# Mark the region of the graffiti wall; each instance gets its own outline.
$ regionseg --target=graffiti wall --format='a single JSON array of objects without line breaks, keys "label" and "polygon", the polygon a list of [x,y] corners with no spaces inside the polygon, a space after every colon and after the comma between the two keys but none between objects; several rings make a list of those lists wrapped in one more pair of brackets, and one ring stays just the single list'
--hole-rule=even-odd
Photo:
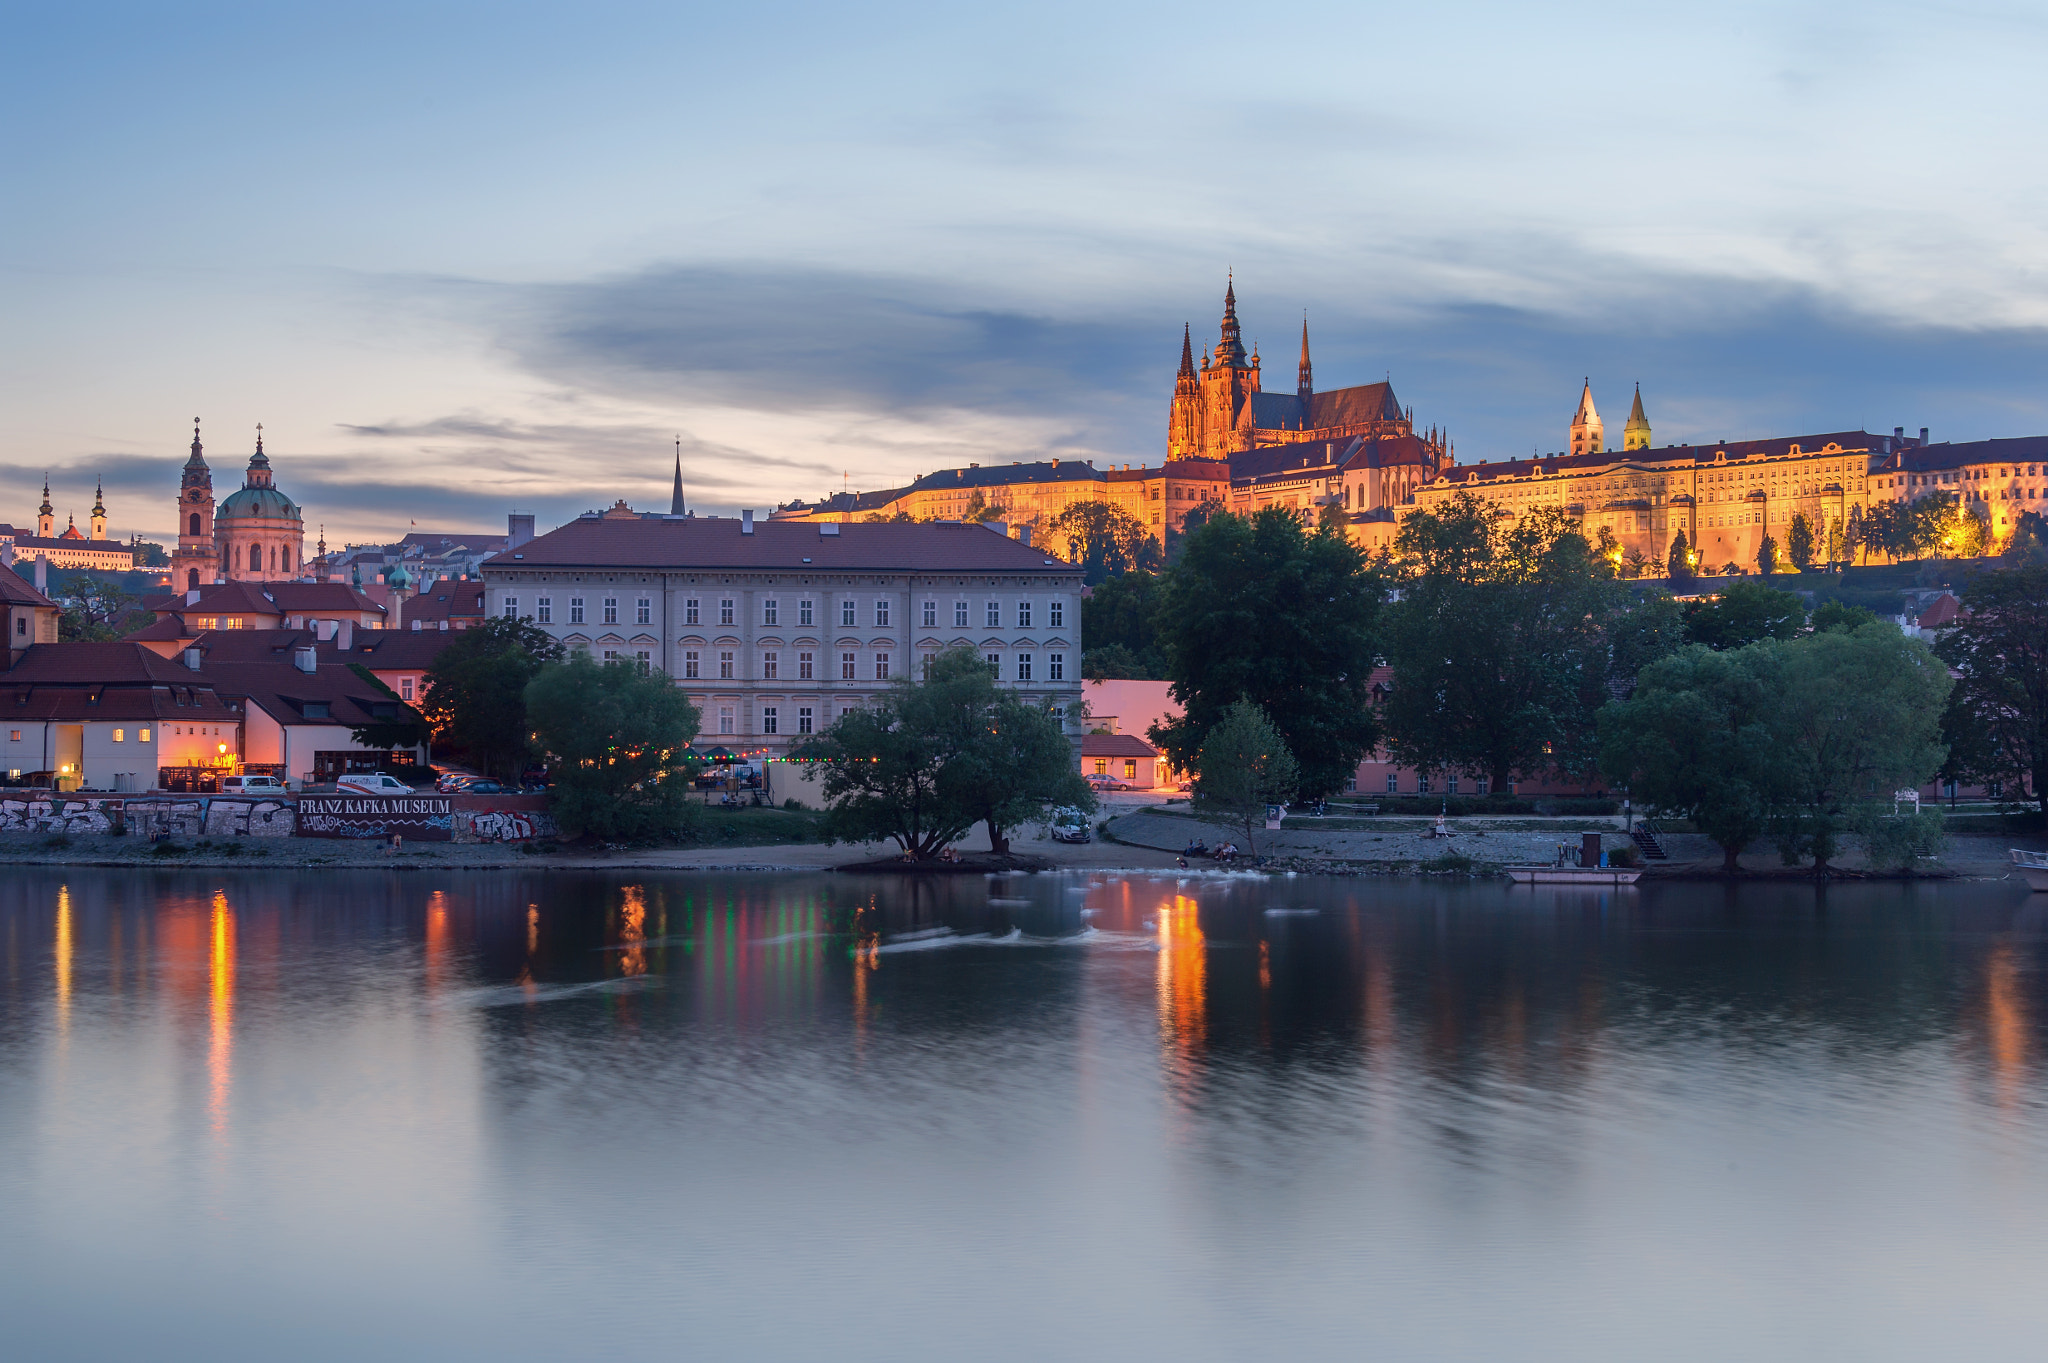
[{"label": "graffiti wall", "polygon": [[59,832],[71,834],[100,834],[120,832],[123,818],[123,799],[117,798],[42,794],[0,798],[0,832]]},{"label": "graffiti wall", "polygon": [[519,841],[557,836],[557,829],[548,810],[546,795],[507,793],[476,795],[455,794],[453,798],[455,840],[459,842],[496,842]]},{"label": "graffiti wall", "polygon": [[454,821],[451,799],[446,794],[381,797],[356,795],[307,795],[298,797],[299,836],[335,838],[385,838],[395,833],[416,841],[453,841]]},{"label": "graffiti wall", "polygon": [[243,835],[269,837],[292,836],[297,829],[294,804],[279,798],[258,798],[240,799],[215,796],[198,802],[204,806],[203,831],[210,836]]}]

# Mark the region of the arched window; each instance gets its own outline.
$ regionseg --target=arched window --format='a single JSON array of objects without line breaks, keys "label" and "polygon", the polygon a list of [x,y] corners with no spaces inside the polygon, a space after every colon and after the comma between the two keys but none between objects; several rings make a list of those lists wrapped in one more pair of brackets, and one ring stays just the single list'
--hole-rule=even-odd
[{"label": "arched window", "polygon": [[199,586],[199,574],[197,568],[188,570],[188,590],[196,590]]},{"label": "arched window", "polygon": [[258,545],[251,545],[249,558],[251,570],[261,572],[263,564],[262,547]]},{"label": "arched window", "polygon": [[293,551],[288,545],[283,551],[283,569],[287,572],[291,571],[293,566]]},{"label": "arched window", "polygon": [[200,514],[195,512],[190,517],[190,535],[194,537],[201,535],[201,518]]}]

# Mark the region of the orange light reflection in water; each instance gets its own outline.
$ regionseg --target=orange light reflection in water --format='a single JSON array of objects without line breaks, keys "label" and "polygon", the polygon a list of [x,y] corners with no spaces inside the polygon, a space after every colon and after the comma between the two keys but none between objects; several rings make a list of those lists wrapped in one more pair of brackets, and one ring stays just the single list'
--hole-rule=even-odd
[{"label": "orange light reflection in water", "polygon": [[2010,1111],[2019,1107],[2025,1095],[2027,1054],[2027,1021],[2025,996],[2015,952],[2010,943],[2002,943],[1988,954],[1986,965],[1986,1029],[1998,1105]]},{"label": "orange light reflection in water", "polygon": [[645,940],[646,904],[644,886],[624,887],[621,921],[620,938],[623,949],[618,953],[622,976],[628,977],[646,974]]},{"label": "orange light reflection in water", "polygon": [[74,930],[72,905],[68,886],[59,886],[53,956],[56,1026],[60,1041],[68,1037],[73,987]]},{"label": "orange light reflection in water", "polygon": [[208,1066],[210,1085],[209,1110],[215,1135],[224,1134],[228,1122],[232,1077],[232,1039],[235,978],[236,920],[223,891],[216,891],[212,903],[209,960],[209,1041]]},{"label": "orange light reflection in water", "polygon": [[1157,931],[1160,945],[1156,978],[1157,1004],[1163,1055],[1170,1081],[1185,1099],[1191,1099],[1196,1065],[1203,1047],[1206,1027],[1206,943],[1198,921],[1198,906],[1194,899],[1177,895],[1163,902],[1157,912]]},{"label": "orange light reflection in water", "polygon": [[430,893],[425,920],[424,962],[424,982],[426,991],[430,996],[438,992],[446,978],[450,945],[450,932],[446,894],[440,890]]}]

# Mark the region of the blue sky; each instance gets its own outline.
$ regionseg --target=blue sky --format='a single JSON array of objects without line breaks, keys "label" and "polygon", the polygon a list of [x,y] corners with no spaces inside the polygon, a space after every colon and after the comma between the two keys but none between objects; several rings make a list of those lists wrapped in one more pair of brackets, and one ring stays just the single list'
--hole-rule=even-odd
[{"label": "blue sky", "polygon": [[15,7],[0,60],[0,270],[1,520],[27,520],[48,468],[62,519],[106,477],[114,530],[162,535],[191,416],[204,416],[217,487],[232,486],[259,420],[282,482],[337,542],[424,528],[494,528],[515,508],[551,521],[619,498],[661,504],[678,435],[692,502],[714,511],[895,482],[934,467],[1047,456],[1158,462],[1182,322],[1213,337],[1226,269],[1235,272],[1245,327],[1287,383],[1305,308],[1322,388],[1390,376],[1419,421],[1448,427],[1466,461],[1558,448],[1584,375],[1616,428],[1640,379],[1659,442],[1901,425],[1956,439],[2048,432],[2048,17],[2039,5],[1734,4],[1676,9],[1613,4],[1393,6],[528,5]]}]

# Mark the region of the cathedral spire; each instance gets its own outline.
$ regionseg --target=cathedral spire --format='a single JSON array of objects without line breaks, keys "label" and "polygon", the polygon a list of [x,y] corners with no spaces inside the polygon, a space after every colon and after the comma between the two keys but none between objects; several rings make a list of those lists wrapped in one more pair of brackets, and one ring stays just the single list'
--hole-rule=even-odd
[{"label": "cathedral spire", "polygon": [[1196,377],[1191,345],[1191,326],[1184,323],[1183,351],[1177,378],[1186,379]]},{"label": "cathedral spire", "polygon": [[1652,430],[1644,411],[1638,382],[1636,386],[1631,412],[1624,429],[1624,452],[1650,449],[1652,439]]},{"label": "cathedral spire", "polygon": [[194,434],[190,447],[190,454],[187,467],[205,467],[205,462],[203,458],[203,448],[200,436],[200,418],[194,417]]},{"label": "cathedral spire", "polygon": [[670,515],[681,516],[685,514],[684,495],[680,464],[680,437],[676,437],[674,477]]},{"label": "cathedral spire", "polygon": [[1298,372],[1298,395],[1305,404],[1312,395],[1312,370],[1306,317],[1304,313]]},{"label": "cathedral spire", "polygon": [[1234,279],[1227,282],[1225,304],[1220,337],[1214,353],[1215,365],[1233,368],[1244,367],[1245,355],[1241,340],[1241,328],[1235,310]]}]

